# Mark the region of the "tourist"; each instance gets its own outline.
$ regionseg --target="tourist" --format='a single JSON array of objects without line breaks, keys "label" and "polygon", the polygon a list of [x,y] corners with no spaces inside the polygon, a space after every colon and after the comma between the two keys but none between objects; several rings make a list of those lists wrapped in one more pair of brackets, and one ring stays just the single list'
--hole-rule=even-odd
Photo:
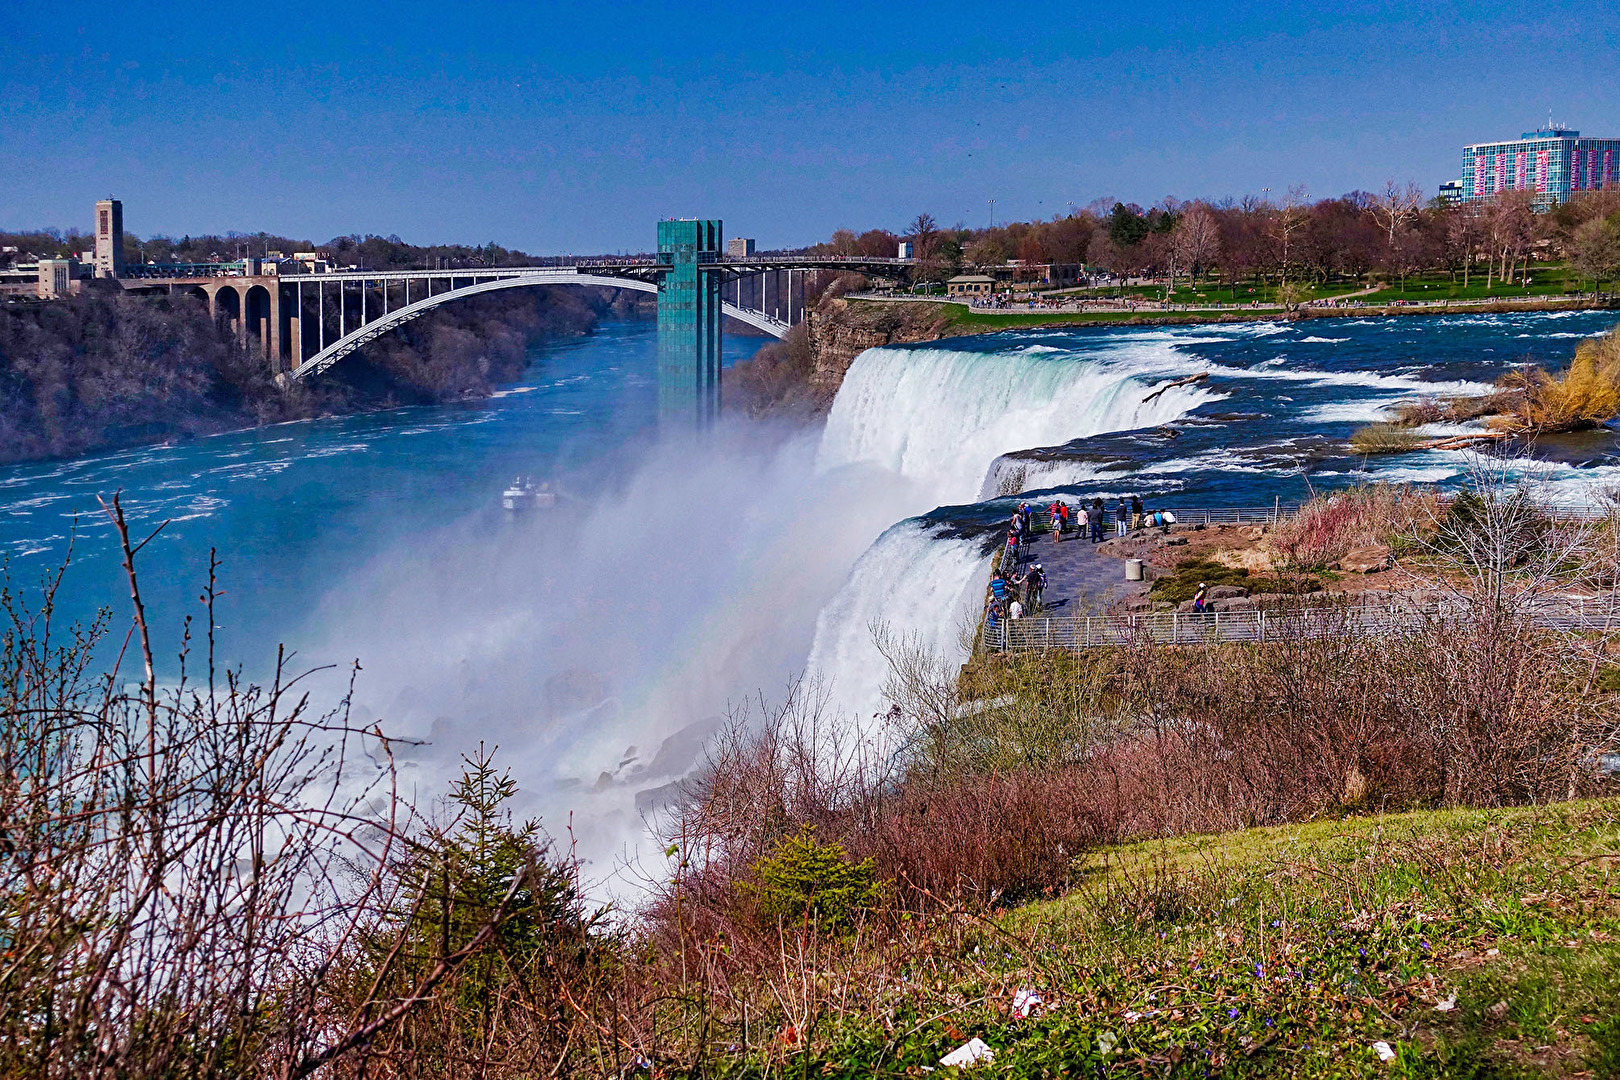
[{"label": "tourist", "polygon": [[1031,512],[1029,504],[1025,502],[1018,507],[1018,515],[1020,535],[1020,541],[1027,543],[1031,536]]},{"label": "tourist", "polygon": [[998,572],[992,576],[990,584],[990,590],[994,601],[1001,602],[1006,599],[1007,591],[1007,582],[1001,573]]},{"label": "tourist", "polygon": [[1023,607],[1015,597],[1008,606],[1008,616],[1010,620],[1017,620],[1021,618],[1023,614]]},{"label": "tourist", "polygon": [[1132,525],[1133,529],[1139,530],[1143,527],[1144,510],[1144,506],[1141,498],[1138,494],[1131,497],[1131,503]]},{"label": "tourist", "polygon": [[1127,534],[1129,522],[1129,509],[1125,499],[1122,495],[1118,501],[1116,510],[1117,528],[1116,536],[1123,537]]},{"label": "tourist", "polygon": [[1201,613],[1205,612],[1206,592],[1207,587],[1206,583],[1200,582],[1192,602],[1194,612]]},{"label": "tourist", "polygon": [[1092,505],[1087,508],[1086,515],[1090,537],[1090,541],[1094,544],[1101,542],[1103,525],[1105,514],[1104,504],[1100,498],[1094,498]]},{"label": "tourist", "polygon": [[1039,608],[1047,581],[1043,566],[1039,563],[1034,563],[1025,576],[1024,589],[1023,593],[1026,606],[1032,613]]},{"label": "tourist", "polygon": [[1054,543],[1061,541],[1064,524],[1064,517],[1067,508],[1061,501],[1055,501],[1050,510],[1051,529]]},{"label": "tourist", "polygon": [[991,629],[996,629],[1000,624],[1002,616],[1002,609],[1000,604],[993,602],[989,607],[986,618],[986,626]]}]

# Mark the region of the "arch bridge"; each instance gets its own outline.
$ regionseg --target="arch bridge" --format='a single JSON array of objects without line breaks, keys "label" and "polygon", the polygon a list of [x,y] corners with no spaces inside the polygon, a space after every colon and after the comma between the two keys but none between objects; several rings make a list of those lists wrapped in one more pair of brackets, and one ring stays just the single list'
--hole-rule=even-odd
[{"label": "arch bridge", "polygon": [[499,268],[389,271],[358,270],[308,274],[215,276],[182,273],[167,277],[152,273],[124,281],[125,288],[195,293],[207,299],[211,314],[235,327],[242,341],[257,346],[280,379],[313,379],[372,341],[442,305],[496,291],[526,287],[595,286],[651,293],[657,295],[660,414],[666,420],[706,425],[718,415],[720,403],[720,343],[724,318],[733,318],[779,339],[804,318],[806,286],[814,287],[815,275],[847,271],[901,274],[915,261],[895,258],[724,256],[721,222],[715,220],[660,221],[658,255],[618,259],[542,260],[539,265]]}]

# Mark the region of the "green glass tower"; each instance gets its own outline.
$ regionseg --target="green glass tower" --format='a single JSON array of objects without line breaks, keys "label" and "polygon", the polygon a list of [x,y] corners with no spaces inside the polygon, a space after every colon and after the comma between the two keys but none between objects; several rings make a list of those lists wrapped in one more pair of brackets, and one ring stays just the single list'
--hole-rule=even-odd
[{"label": "green glass tower", "polygon": [[720,267],[710,266],[721,258],[723,250],[722,222],[718,220],[665,220],[658,223],[658,250],[661,262],[669,266],[659,281],[657,302],[660,418],[664,424],[706,427],[718,418],[721,404],[721,340],[722,320]]}]

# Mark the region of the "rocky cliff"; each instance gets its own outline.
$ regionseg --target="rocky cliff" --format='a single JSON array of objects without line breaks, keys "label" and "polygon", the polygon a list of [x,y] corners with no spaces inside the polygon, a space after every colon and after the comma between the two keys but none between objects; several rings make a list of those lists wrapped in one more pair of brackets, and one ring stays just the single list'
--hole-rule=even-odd
[{"label": "rocky cliff", "polygon": [[726,406],[756,417],[779,415],[813,417],[827,412],[853,360],[864,350],[878,346],[936,340],[947,335],[951,312],[945,305],[926,303],[863,303],[828,297],[811,310],[804,321],[783,340],[766,345],[750,360],[735,366],[727,376]]}]

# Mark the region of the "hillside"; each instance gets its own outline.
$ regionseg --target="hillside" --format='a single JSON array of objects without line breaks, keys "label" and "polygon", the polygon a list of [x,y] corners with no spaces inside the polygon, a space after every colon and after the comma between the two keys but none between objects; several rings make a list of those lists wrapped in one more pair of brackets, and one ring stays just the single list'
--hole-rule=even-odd
[{"label": "hillside", "polygon": [[[1031,1077],[1071,1075],[1186,1075],[1409,1076],[1620,1075],[1620,799],[1505,810],[1454,810],[1352,818],[1105,848],[1085,858],[1082,881],[1069,895],[961,926],[960,942],[881,981],[866,977],[809,1061],[766,1043],[747,1071],[767,1074],[791,1060],[793,1070],[824,1076],[916,1076],[969,1037],[981,1037],[997,1054],[988,1075]],[[1044,1001],[1025,1019],[1012,1014],[1016,994],[1028,987]],[[1394,1057],[1386,1064],[1375,1047],[1382,1041]]]}]

